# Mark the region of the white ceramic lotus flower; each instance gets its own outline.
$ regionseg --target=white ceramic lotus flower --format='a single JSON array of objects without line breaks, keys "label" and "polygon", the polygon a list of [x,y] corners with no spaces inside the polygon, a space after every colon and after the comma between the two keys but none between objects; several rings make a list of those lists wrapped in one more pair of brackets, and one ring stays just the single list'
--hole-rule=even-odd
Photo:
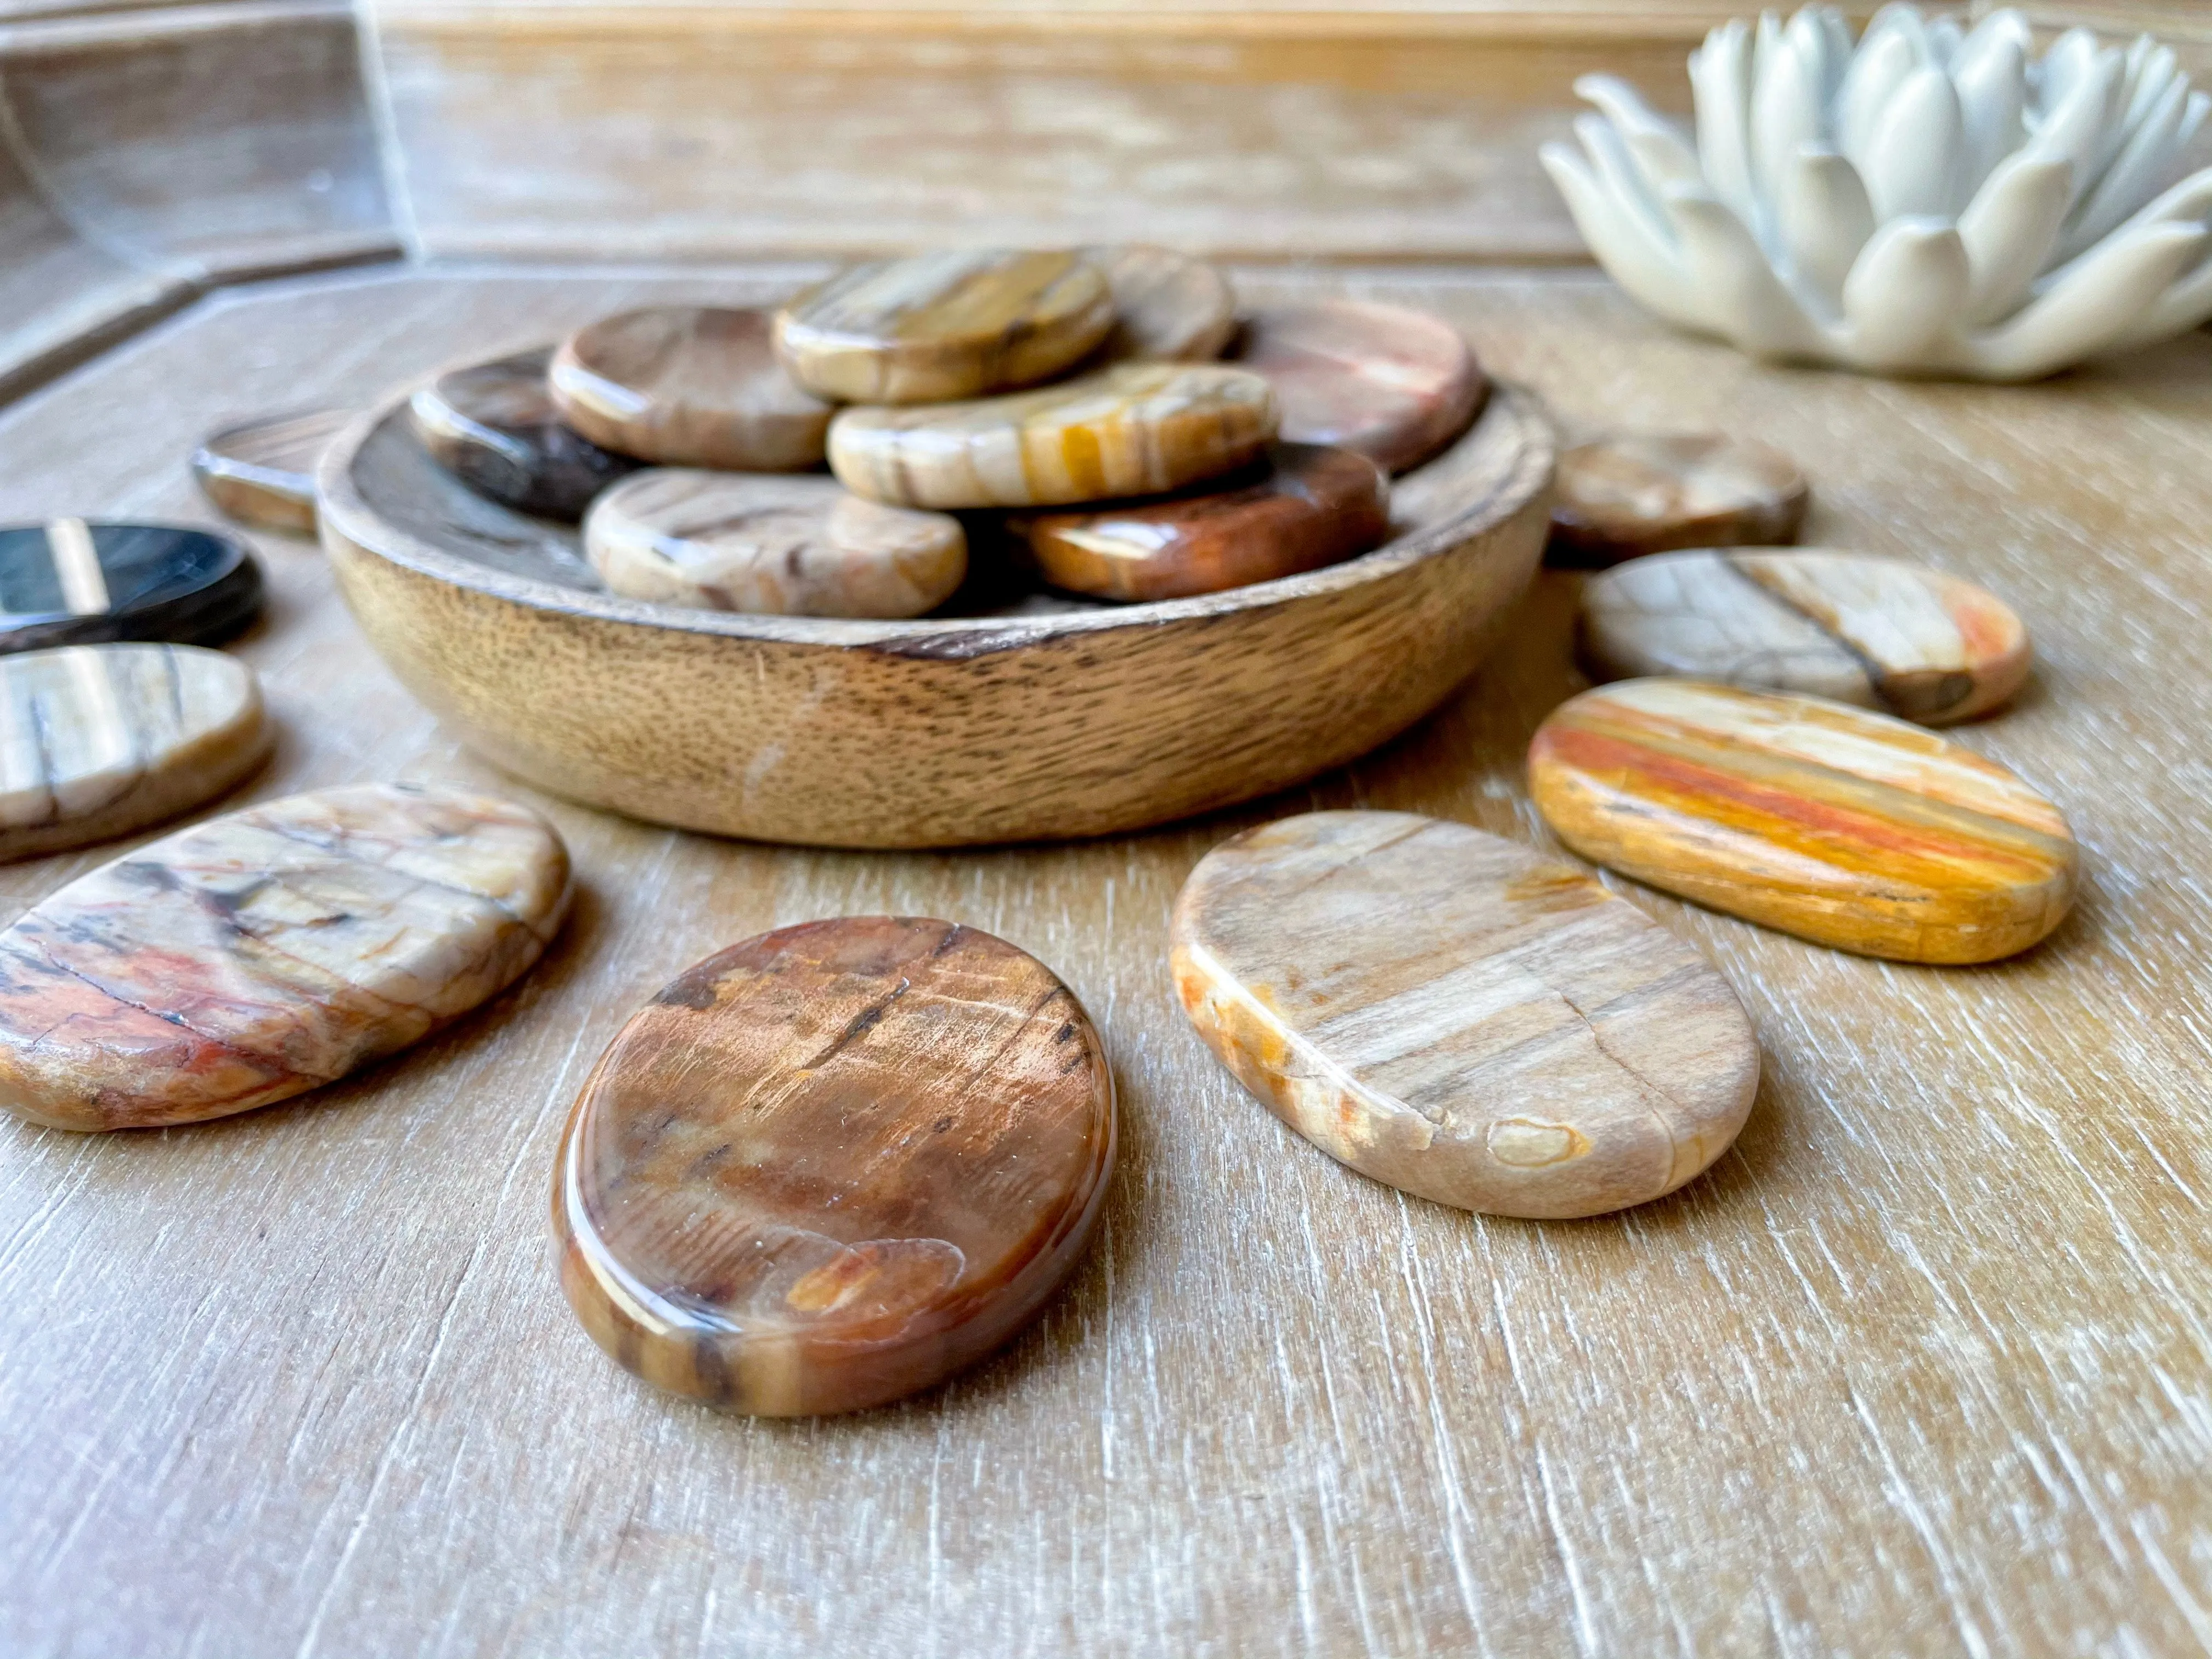
[{"label": "white ceramic lotus flower", "polygon": [[1629,294],[1666,319],[1765,357],[1818,361],[1877,372],[2021,380],[2049,374],[2089,356],[2167,338],[2212,318],[2212,260],[2206,259],[2212,168],[2170,182],[2212,99],[2192,90],[2171,52],[2146,35],[2121,49],[2075,28],[2034,59],[2029,24],[2016,10],[1998,10],[1972,27],[1894,4],[1876,14],[1855,49],[1840,13],[1825,5],[1719,27],[1688,59],[1697,113],[1696,146],[1619,79],[1586,76],[1576,89],[1602,113],[1577,119],[1580,148],[1547,143],[1541,157],[1597,259]]}]

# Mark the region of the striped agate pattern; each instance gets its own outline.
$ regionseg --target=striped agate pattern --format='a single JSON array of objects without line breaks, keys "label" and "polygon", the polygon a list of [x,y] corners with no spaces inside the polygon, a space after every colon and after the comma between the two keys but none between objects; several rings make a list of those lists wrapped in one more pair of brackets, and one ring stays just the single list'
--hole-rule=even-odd
[{"label": "striped agate pattern", "polygon": [[2079,869],[2077,844],[2059,809],[2014,774],[1954,742],[1910,724],[1824,699],[1768,693],[1692,680],[1644,678],[1599,688],[1565,702],[1540,726],[1529,749],[1529,782],[1536,805],[1565,843],[1587,858],[1708,906],[1838,949],[1907,961],[1958,964],[1996,959],[2028,948],[2052,931],[2072,905]]}]

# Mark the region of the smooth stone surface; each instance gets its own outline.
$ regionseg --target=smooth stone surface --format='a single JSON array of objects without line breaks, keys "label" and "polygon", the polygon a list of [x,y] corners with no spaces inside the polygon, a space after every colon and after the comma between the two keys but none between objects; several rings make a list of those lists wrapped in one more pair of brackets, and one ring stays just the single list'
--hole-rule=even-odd
[{"label": "smooth stone surface", "polygon": [[1488,383],[1465,338],[1451,325],[1426,313],[1392,306],[1334,301],[1258,308],[1248,319],[1230,359],[1269,380],[1281,404],[1281,436],[1288,441],[1345,447],[1365,455],[1393,474],[1412,470],[1434,456],[1466,431],[1488,396]]},{"label": "smooth stone surface", "polygon": [[411,1043],[497,994],[536,962],[568,908],[569,863],[560,837],[534,811],[488,797],[398,785],[366,785],[291,797],[203,823],[143,848],[52,894],[0,936],[0,1106],[33,1121],[79,1131],[178,1125],[240,1112],[295,1096]]},{"label": "smooth stone surface", "polygon": [[838,477],[857,493],[894,504],[942,509],[1061,505],[1166,492],[1253,464],[1275,434],[1279,413],[1266,380],[1239,369],[1212,365],[1126,364],[1031,392],[973,401],[904,409],[847,409],[831,424],[830,460]]},{"label": "smooth stone surface", "polygon": [[821,463],[831,408],[794,382],[772,349],[772,318],[763,310],[669,306],[634,310],[600,320],[572,334],[556,350],[548,374],[548,390],[563,422],[593,444],[653,464],[763,471],[802,471]]},{"label": "smooth stone surface", "polygon": [[94,523],[61,518],[44,525],[0,529],[0,653],[125,640],[215,645],[237,635],[259,614],[264,593],[258,566],[238,543],[209,532],[168,526]]},{"label": "smooth stone surface", "polygon": [[1750,1109],[1759,1076],[1759,1048],[1735,993],[1693,948],[1573,867],[1463,824],[1396,812],[1330,811],[1291,817],[1239,835],[1209,852],[1185,883],[1172,915],[1172,969],[1181,1005],[1211,1050],[1273,1114],[1334,1158],[1402,1190],[1474,1211],[1529,1218],[1592,1216],[1672,1192],[1706,1168],[1731,1144]]},{"label": "smooth stone surface", "polygon": [[552,398],[547,378],[555,348],[545,347],[445,374],[412,395],[410,420],[418,441],[439,463],[480,493],[522,512],[568,522],[579,521],[600,490],[640,468],[640,461],[601,447],[565,424]]},{"label": "smooth stone surface", "polygon": [[1101,343],[1115,321],[1115,303],[1104,270],[1079,252],[977,249],[944,251],[851,267],[795,298],[775,318],[775,347],[799,384],[823,398],[858,404],[913,404],[966,398],[1035,384],[1073,366]]},{"label": "smooth stone surface", "polygon": [[1529,784],[1536,804],[1559,838],[1584,857],[1711,907],[1841,950],[1911,962],[1961,963],[1993,960],[2029,948],[2057,926],[2074,900],[2079,858],[2074,836],[2059,810],[2012,772],[1916,726],[1838,703],[1686,680],[1646,678],[1596,689],[1562,704],[1539,729],[1529,750]]},{"label": "smooth stone surface", "polygon": [[1034,1315],[1079,1259],[1097,1218],[1115,1149],[1114,1080],[1096,1030],[1073,994],[1040,961],[988,934],[942,921],[865,916],[815,922],[764,934],[696,963],[626,1024],[586,1081],[562,1139],[553,1198],[562,1287],[586,1330],[619,1363],[651,1383],[728,1411],[770,1415],[824,1413],[876,1406],[937,1382],[994,1348]]},{"label": "smooth stone surface", "polygon": [[273,739],[253,672],[238,659],[186,646],[112,643],[0,656],[0,861],[21,859],[116,838],[169,817],[222,793],[262,764]]},{"label": "smooth stone surface", "polygon": [[656,469],[635,476],[607,492],[592,509],[583,530],[587,556],[612,592],[653,602],[759,614],[884,618],[919,616],[942,603],[958,587],[967,568],[966,536],[958,520],[945,514],[888,506],[854,495],[833,478]]},{"label": "smooth stone surface", "polygon": [[1218,358],[1237,331],[1235,295],[1227,276],[1206,262],[1163,247],[1134,245],[1085,248],[1081,252],[1106,276],[1116,319],[1096,356],[1103,363],[1139,361],[1206,362]]},{"label": "smooth stone surface", "polygon": [[1577,565],[1607,565],[1670,550],[1784,544],[1795,542],[1810,502],[1809,484],[1794,462],[1771,447],[1709,433],[1622,432],[1570,448],[1561,454],[1556,476],[1552,547],[1555,562]]},{"label": "smooth stone surface", "polygon": [[1600,680],[1667,674],[1824,696],[1934,726],[1970,719],[2006,702],[2026,680],[2033,659],[2027,632],[2014,611],[1982,587],[1908,562],[1822,550],[1773,552],[1698,550],[1639,558],[1590,578],[1581,596],[1580,638],[1584,662]]},{"label": "smooth stone surface", "polygon": [[353,410],[327,410],[293,414],[228,428],[210,436],[191,456],[191,467],[204,493],[224,514],[240,522],[294,533],[313,534],[316,527],[314,469],[323,448],[353,417]]},{"label": "smooth stone surface", "polygon": [[1090,512],[1019,517],[1011,526],[1027,543],[1044,580],[1064,590],[1120,601],[1149,601],[1225,590],[1325,566],[1371,550],[1389,535],[1389,483],[1376,464],[1347,450],[1279,443],[1269,447],[1267,476],[1231,489],[1119,505]]}]

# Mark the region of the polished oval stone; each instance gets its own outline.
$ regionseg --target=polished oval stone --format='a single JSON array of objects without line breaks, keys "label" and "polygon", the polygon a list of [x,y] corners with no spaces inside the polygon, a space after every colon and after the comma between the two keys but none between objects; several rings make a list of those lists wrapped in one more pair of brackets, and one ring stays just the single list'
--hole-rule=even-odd
[{"label": "polished oval stone", "polygon": [[184,811],[227,791],[264,763],[272,738],[253,672],[237,659],[196,647],[152,643],[69,647],[0,657],[0,860],[21,859],[118,837]]},{"label": "polished oval stone", "polygon": [[294,533],[313,534],[317,526],[314,471],[322,450],[353,417],[352,410],[325,410],[285,415],[226,428],[210,436],[191,456],[191,469],[204,494],[224,514],[240,522]]},{"label": "polished oval stone", "polygon": [[66,517],[40,526],[0,529],[0,653],[127,640],[211,645],[230,639],[249,625],[262,609],[263,587],[258,567],[239,543],[208,532],[168,526],[99,523]]},{"label": "polished oval stone", "polygon": [[2009,606],[1977,586],[1904,561],[1820,550],[1784,551],[1698,550],[1642,557],[1595,575],[1583,587],[1580,613],[1582,655],[1599,680],[1664,674],[1825,696],[1933,726],[1972,719],[2008,701],[2025,681],[2033,659],[2027,629]]},{"label": "polished oval stone", "polygon": [[247,1110],[300,1094],[411,1043],[495,994],[536,962],[568,908],[568,861],[560,838],[538,815],[514,804],[456,791],[374,784],[294,796],[210,820],[148,845],[60,889],[0,935],[0,1106],[33,1121],[80,1131],[184,1124]]},{"label": "polished oval stone", "polygon": [[855,493],[894,504],[942,509],[1061,505],[1169,491],[1253,464],[1275,432],[1278,411],[1266,381],[1249,373],[1218,365],[1124,364],[1038,390],[964,403],[844,410],[832,424],[830,444],[832,470]]},{"label": "polished oval stone", "polygon": [[958,587],[967,568],[966,539],[960,521],[946,514],[891,507],[854,495],[831,477],[669,470],[640,473],[607,492],[592,508],[584,526],[586,555],[611,592],[642,600],[732,611],[820,617],[896,618],[918,616],[939,605]]},{"label": "polished oval stone", "polygon": [[1207,263],[1164,248],[1133,245],[1085,248],[1083,255],[1098,267],[1108,281],[1116,319],[1096,356],[1101,363],[1135,361],[1209,361],[1218,358],[1237,331],[1234,293],[1226,276]]},{"label": "polished oval stone", "polygon": [[582,1089],[559,1152],[553,1206],[562,1288],[586,1330],[618,1363],[653,1384],[729,1411],[769,1415],[827,1413],[878,1405],[937,1382],[988,1352],[1029,1321],[1071,1271],[1097,1219],[1115,1148],[1115,1086],[1097,1034],[1074,996],[1041,962],[994,937],[945,921],[864,916],[789,927],[734,946],[689,969],[623,1027]]},{"label": "polished oval stone", "polygon": [[2074,899],[2079,860],[2075,838],[2060,811],[2012,772],[1916,726],[1832,702],[1677,679],[1646,678],[1598,688],[1564,703],[1539,727],[1529,752],[1529,784],[1537,805],[1561,840],[1584,857],[1708,906],[1840,950],[1913,962],[1960,964],[1992,960],[2029,948],[2059,924]]},{"label": "polished oval stone", "polygon": [[414,394],[408,407],[411,427],[418,441],[438,463],[481,494],[523,512],[565,522],[577,522],[602,489],[640,468],[640,461],[601,447],[565,424],[551,397],[547,379],[554,348],[545,347],[447,373]]},{"label": "polished oval stone", "polygon": [[1810,502],[1809,485],[1793,461],[1771,447],[1709,433],[1622,432],[1570,448],[1560,456],[1557,468],[1551,549],[1554,562],[1596,567],[1669,550],[1792,544],[1796,539]]},{"label": "polished oval stone", "polygon": [[588,441],[606,449],[654,464],[763,471],[804,471],[822,462],[831,409],[794,382],[773,350],[771,316],[762,310],[671,306],[627,312],[594,323],[570,336],[556,353],[548,374],[548,389],[562,421]]},{"label": "polished oval stone", "polygon": [[1317,568],[1371,550],[1389,535],[1389,483],[1376,464],[1350,451],[1300,445],[1271,445],[1267,474],[1235,488],[1124,503],[1091,511],[1018,517],[1011,525],[1025,539],[1043,579],[1063,590],[1113,600],[1146,601],[1217,592]]},{"label": "polished oval stone", "polygon": [[1467,825],[1393,811],[1329,811],[1291,817],[1232,837],[1200,860],[1179,896],[1172,919],[1172,972],[1181,1004],[1209,1048],[1269,1109],[1315,1145],[1358,1171],[1415,1194],[1486,1213],[1537,1218],[1591,1216],[1672,1192],[1706,1168],[1731,1144],[1750,1109],[1759,1075],[1759,1048],[1735,992],[1697,951],[1576,869]]},{"label": "polished oval stone", "polygon": [[1465,339],[1445,321],[1399,307],[1344,301],[1260,307],[1249,318],[1231,359],[1266,378],[1274,388],[1281,407],[1281,434],[1285,440],[1348,448],[1367,456],[1392,474],[1408,471],[1437,455],[1467,430],[1488,396],[1488,383]]},{"label": "polished oval stone", "polygon": [[912,404],[967,398],[1036,383],[1072,367],[1100,344],[1115,322],[1115,305],[1104,271],[1078,252],[972,249],[944,251],[851,267],[795,298],[776,318],[776,346],[798,381],[822,398],[858,404]]}]

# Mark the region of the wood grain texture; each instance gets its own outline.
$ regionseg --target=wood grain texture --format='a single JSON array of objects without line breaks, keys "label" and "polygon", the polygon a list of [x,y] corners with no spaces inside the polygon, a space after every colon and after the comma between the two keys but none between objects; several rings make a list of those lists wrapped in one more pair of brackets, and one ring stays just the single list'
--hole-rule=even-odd
[{"label": "wood grain texture", "polygon": [[[2212,802],[2197,659],[2211,617],[2212,337],[2029,388],[1908,385],[1761,366],[1658,327],[1595,277],[1414,271],[1303,279],[1233,270],[1251,300],[1340,291],[1439,310],[1503,380],[1535,386],[1571,422],[1737,424],[1814,466],[1814,540],[1944,564],[2009,599],[2038,632],[2037,677],[1972,742],[2070,805],[2089,857],[2081,902],[2045,947],[1989,969],[1926,970],[1839,955],[1607,878],[1712,958],[1741,991],[1765,1055],[1762,1092],[1733,1151],[1679,1194],[1617,1217],[1543,1225],[1477,1218],[1395,1194],[1316,1155],[1250,1103],[1187,1028],[1162,965],[1170,905],[1196,860],[1229,834],[1316,806],[1425,811],[1546,847],[1521,781],[1533,727],[1571,690],[1576,576],[1546,574],[1485,670],[1432,718],[1367,761],[1269,802],[1142,837],[957,854],[854,855],[719,842],[540,799],[476,759],[366,649],[313,547],[264,537],[270,615],[242,644],[289,738],[254,798],[367,779],[444,780],[537,802],[564,831],[581,878],[568,928],[514,991],[405,1055],[296,1103],[195,1130],[96,1139],[0,1125],[0,1651],[27,1659],[308,1659],[389,1651],[436,1659],[624,1659],[637,1653],[872,1659],[1711,1655],[2161,1656],[2192,1651],[2212,1599],[2212,1041],[2188,989],[2212,952]],[[626,1015],[689,963],[775,925],[888,912],[975,925],[1049,960],[1096,1018],[1121,1085],[1122,1149],[1095,1249],[1029,1335],[944,1389],[881,1413],[805,1426],[730,1421],[628,1382],[574,1326],[551,1270],[544,1195],[564,1112]],[[805,271],[671,276],[368,273],[222,295],[0,417],[0,519],[191,512],[183,457],[225,410],[371,402],[458,359],[548,339],[607,311],[656,301],[763,303]],[[26,907],[105,856],[87,852],[0,871],[6,902]],[[1233,748],[1237,732],[1188,729],[1166,740]]]},{"label": "wood grain texture", "polygon": [[1115,1157],[1115,1083],[1094,1025],[1066,987],[1035,957],[975,928],[923,919],[846,916],[774,931],[690,967],[628,1021],[586,1081],[564,1135],[552,1188],[563,1289],[584,1327],[617,1362],[656,1385],[730,1411],[777,1416],[830,1413],[881,1405],[940,1382],[1002,1343],[1057,1290],[1094,1233]]},{"label": "wood grain texture", "polygon": [[1181,1006],[1207,1046],[1267,1108],[1328,1155],[1396,1188],[1481,1213],[1551,1218],[1592,1216],[1658,1198],[1706,1170],[1731,1144],[1751,1108],[1759,1077],[1758,1048],[1736,994],[1696,951],[1576,867],[1462,824],[1402,812],[1331,811],[1297,815],[1231,838],[1202,859],[1176,899],[1170,963]]}]

